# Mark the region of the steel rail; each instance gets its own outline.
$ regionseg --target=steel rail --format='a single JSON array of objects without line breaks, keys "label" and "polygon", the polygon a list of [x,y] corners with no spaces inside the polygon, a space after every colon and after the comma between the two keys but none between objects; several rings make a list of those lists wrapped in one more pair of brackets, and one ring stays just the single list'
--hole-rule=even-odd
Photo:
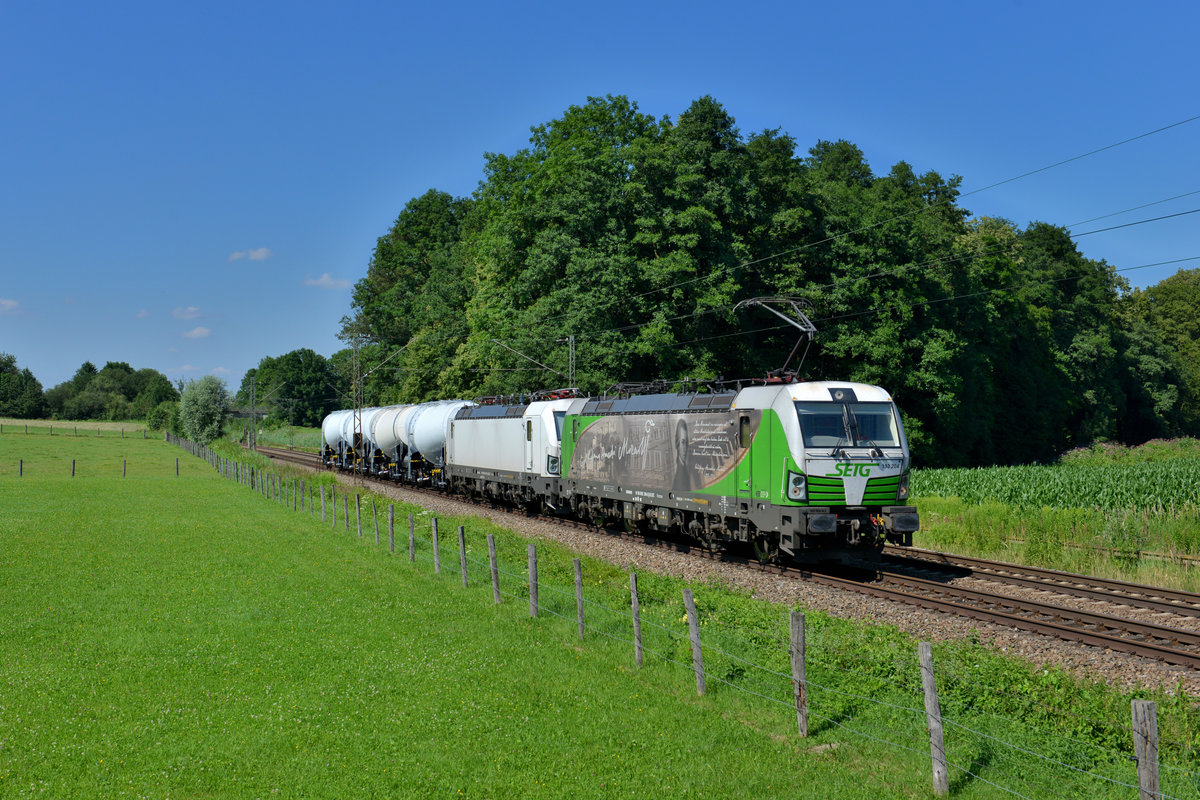
[{"label": "steel rail", "polygon": [[1200,617],[1200,594],[1109,579],[1082,575],[1044,568],[918,549],[905,549],[888,546],[883,553],[890,558],[921,562],[949,568],[968,570],[973,577],[997,582],[1112,603],[1120,602],[1146,609],[1183,616]]}]

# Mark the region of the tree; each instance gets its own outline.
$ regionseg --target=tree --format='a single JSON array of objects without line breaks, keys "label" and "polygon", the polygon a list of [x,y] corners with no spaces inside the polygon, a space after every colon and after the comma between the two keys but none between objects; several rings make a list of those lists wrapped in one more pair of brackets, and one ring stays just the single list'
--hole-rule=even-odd
[{"label": "tree", "polygon": [[5,353],[0,353],[0,415],[24,419],[39,418],[44,412],[43,392],[40,384],[28,368],[18,369],[15,356]]},{"label": "tree", "polygon": [[1200,305],[1200,269],[1182,270],[1153,286],[1131,292],[1129,315],[1132,322],[1144,322],[1174,354],[1165,356],[1179,374],[1181,387],[1177,403],[1182,431],[1194,436],[1200,435],[1200,316],[1196,313]]},{"label": "tree", "polygon": [[220,436],[229,408],[229,397],[224,382],[214,376],[209,375],[186,384],[179,402],[179,423],[184,436],[199,444],[208,444]]},{"label": "tree", "polygon": [[343,404],[339,392],[336,373],[328,360],[310,349],[302,348],[277,357],[264,357],[256,368],[249,370],[243,380],[236,397],[239,406],[248,408],[250,404],[250,385],[253,380],[255,387],[255,401],[258,409],[269,411],[268,420],[290,424],[308,426],[319,426],[326,415]]},{"label": "tree", "polygon": [[577,386],[596,393],[616,382],[689,377],[757,378],[781,364],[797,339],[794,330],[758,313],[732,314],[738,300],[764,295],[798,296],[812,301],[819,334],[800,374],[805,379],[848,379],[885,386],[904,410],[914,457],[924,466],[1050,461],[1066,448],[1113,436],[1127,439],[1200,429],[1200,274],[1195,271],[1128,299],[1129,287],[1111,265],[1083,257],[1066,229],[1040,221],[1022,230],[1006,219],[974,219],[958,203],[960,179],[896,162],[886,174],[874,173],[860,148],[847,141],[819,141],[804,154],[778,129],[743,138],[732,115],[712,97],[701,97],[676,119],[647,117],[626,97],[608,96],[570,107],[558,118],[532,128],[528,146],[510,154],[485,153],[485,176],[469,201],[432,191],[410,201],[377,244],[365,279],[356,286],[352,313],[343,319],[343,340],[357,346],[330,357],[348,388],[355,357],[367,404],[524,392],[559,380],[513,351],[566,372],[568,336],[577,343]]}]

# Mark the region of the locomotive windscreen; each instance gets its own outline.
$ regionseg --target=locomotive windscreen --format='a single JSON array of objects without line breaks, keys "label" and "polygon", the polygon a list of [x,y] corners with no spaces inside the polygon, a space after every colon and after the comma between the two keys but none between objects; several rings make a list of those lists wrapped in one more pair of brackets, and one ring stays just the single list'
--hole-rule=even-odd
[{"label": "locomotive windscreen", "polygon": [[795,403],[806,447],[901,447],[899,429],[893,404],[860,402],[850,403],[796,401]]}]

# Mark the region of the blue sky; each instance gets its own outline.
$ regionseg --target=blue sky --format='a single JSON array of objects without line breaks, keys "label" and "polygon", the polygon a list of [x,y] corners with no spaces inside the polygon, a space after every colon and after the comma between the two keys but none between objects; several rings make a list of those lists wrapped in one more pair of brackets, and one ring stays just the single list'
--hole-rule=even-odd
[{"label": "blue sky", "polygon": [[[818,140],[848,139],[862,149],[877,174],[906,159],[916,170],[962,175],[964,193],[1199,115],[1200,89],[1195,43],[1200,7],[1194,3],[1032,2],[825,3],[767,2],[589,3],[126,3],[49,2],[0,4],[0,351],[10,352],[48,388],[69,378],[83,361],[121,360],[181,379],[216,373],[234,388],[260,358],[307,346],[327,356],[342,346],[334,334],[375,244],[407,201],[431,188],[466,196],[481,180],[484,152],[512,153],[527,144],[530,129],[591,96],[625,93],[648,114],[676,116],[705,93],[723,103],[745,134],[781,127],[805,150]],[[1199,120],[962,199],[971,213],[1067,225],[1076,233],[1200,208],[1200,193],[1083,225],[1086,220],[1200,190]],[[1191,261],[1124,272],[1134,286],[1152,285],[1182,268],[1200,267],[1200,213],[1081,237],[1082,252],[1123,269],[1180,258]]]}]

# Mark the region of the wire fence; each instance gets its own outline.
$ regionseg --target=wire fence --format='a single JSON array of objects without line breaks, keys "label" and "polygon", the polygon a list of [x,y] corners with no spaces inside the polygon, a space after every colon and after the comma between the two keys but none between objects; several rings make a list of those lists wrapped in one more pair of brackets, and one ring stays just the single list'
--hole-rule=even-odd
[{"label": "wire fence", "polygon": [[[438,518],[430,512],[414,512],[406,522],[394,523],[394,506],[389,506],[386,542],[394,553],[397,524],[403,553],[408,533],[410,561],[457,578],[478,593],[488,588],[501,603],[530,604],[530,614],[577,626],[581,636],[623,647],[631,660],[635,651],[671,670],[695,671],[699,693],[728,693],[795,725],[798,712],[815,722],[811,729],[792,730],[797,736],[834,740],[841,735],[903,755],[910,762],[932,758],[935,794],[954,793],[976,784],[1015,797],[1115,797],[1200,798],[1200,775],[1193,742],[1157,739],[1157,711],[1150,705],[1150,724],[1140,721],[1135,699],[1133,721],[1095,719],[1066,708],[1049,708],[1068,724],[1105,734],[1089,740],[1030,722],[1029,717],[996,712],[981,699],[995,700],[993,687],[969,677],[952,656],[939,669],[932,699],[916,653],[895,648],[873,649],[801,623],[801,644],[784,635],[786,620],[747,632],[713,614],[705,618],[706,603],[700,602],[694,618],[684,611],[687,603],[671,597],[679,583],[650,576],[635,598],[624,587],[630,573],[597,567],[605,575],[586,581],[557,557],[538,568],[536,547],[529,545],[529,566],[519,567],[518,542],[508,542],[493,562],[494,540],[487,560],[475,556],[482,548],[479,533],[437,531]],[[180,445],[208,460],[220,473],[286,505],[316,516],[316,503],[311,486],[223,459],[204,448],[180,441]],[[345,530],[363,530],[363,507],[378,526],[374,497],[367,507],[343,489],[341,506]],[[1040,698],[1014,695],[1012,707],[1038,708]],[[339,531],[337,494],[332,502],[332,530]],[[794,653],[803,653],[803,679],[797,679]],[[323,487],[319,504],[326,509]],[[605,656],[623,658],[617,650]]]}]

